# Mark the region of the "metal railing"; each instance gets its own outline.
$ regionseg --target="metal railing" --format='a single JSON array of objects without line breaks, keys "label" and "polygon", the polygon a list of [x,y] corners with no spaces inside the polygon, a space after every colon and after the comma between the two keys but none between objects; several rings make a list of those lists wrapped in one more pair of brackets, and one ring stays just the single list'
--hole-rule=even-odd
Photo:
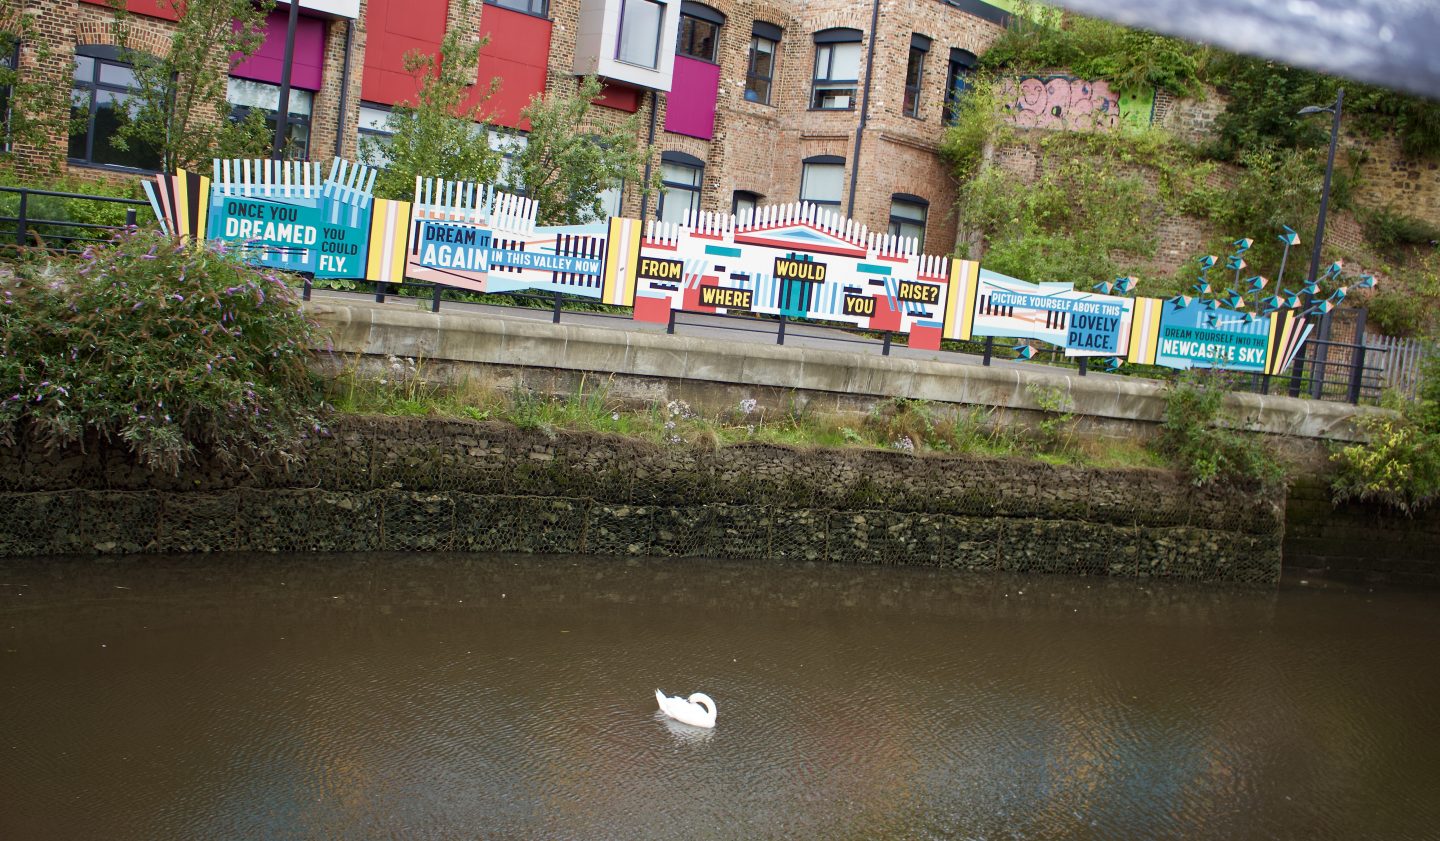
[{"label": "metal railing", "polygon": [[[0,213],[0,241],[10,241],[19,247],[35,246],[62,252],[76,251],[89,245],[108,242],[112,233],[137,223],[138,208],[150,206],[145,200],[81,194],[19,187],[0,186],[0,196],[18,195],[13,211],[7,205]],[[72,218],[45,218],[57,208],[68,215],[68,202],[106,203],[124,206],[124,222],[115,224],[76,221]]]}]

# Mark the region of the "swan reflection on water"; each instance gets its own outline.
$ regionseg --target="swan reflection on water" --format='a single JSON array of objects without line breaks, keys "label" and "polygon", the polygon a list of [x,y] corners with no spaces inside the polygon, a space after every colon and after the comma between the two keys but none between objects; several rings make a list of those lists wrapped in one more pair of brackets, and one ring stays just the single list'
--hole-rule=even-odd
[{"label": "swan reflection on water", "polygon": [[664,712],[656,711],[652,717],[656,720],[662,722],[679,744],[707,744],[714,736],[714,729],[698,727],[681,722],[667,716]]}]

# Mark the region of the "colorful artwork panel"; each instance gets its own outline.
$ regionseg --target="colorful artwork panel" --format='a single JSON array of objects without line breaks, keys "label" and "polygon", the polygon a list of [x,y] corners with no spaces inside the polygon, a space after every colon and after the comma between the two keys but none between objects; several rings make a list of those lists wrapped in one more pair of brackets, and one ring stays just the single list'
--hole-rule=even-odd
[{"label": "colorful artwork panel", "polygon": [[1184,306],[1169,303],[1161,316],[1155,364],[1178,369],[1220,367],[1230,370],[1264,373],[1274,325],[1273,318],[1246,319],[1244,313],[1197,302]]},{"label": "colorful artwork panel", "polygon": [[869,233],[865,228],[808,204],[765,208],[743,220],[724,214],[698,214],[689,225],[650,222],[635,269],[636,319],[664,322],[672,310],[721,314],[754,313],[836,322],[872,330],[908,333],[924,347],[938,348],[949,306],[950,259],[915,254],[912,241]]},{"label": "colorful artwork panel", "polygon": [[1034,339],[1064,348],[1067,356],[1115,356],[1127,353],[1134,299],[1075,291],[1068,283],[1030,283],[980,269],[971,335]]}]

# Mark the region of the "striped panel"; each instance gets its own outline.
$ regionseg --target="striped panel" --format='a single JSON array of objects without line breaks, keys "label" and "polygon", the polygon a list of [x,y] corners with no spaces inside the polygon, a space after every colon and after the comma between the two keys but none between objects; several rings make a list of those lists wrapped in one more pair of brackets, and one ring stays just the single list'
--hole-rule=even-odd
[{"label": "striped panel", "polygon": [[633,306],[636,287],[636,276],[641,235],[641,226],[637,220],[613,216],[609,221],[608,239],[602,271],[602,285],[601,300],[608,305]]},{"label": "striped panel", "polygon": [[365,276],[367,280],[395,283],[403,282],[404,276],[406,248],[406,238],[410,231],[411,204],[405,201],[376,199],[373,206],[367,250],[367,268]]},{"label": "striped panel", "polygon": [[1126,361],[1133,364],[1153,364],[1157,353],[1161,319],[1166,303],[1163,299],[1144,297],[1135,299]]},{"label": "striped panel", "polygon": [[959,340],[970,340],[972,336],[976,295],[978,291],[978,278],[979,266],[978,262],[966,260],[951,260],[950,274],[944,311],[944,326],[942,335],[948,338]]}]

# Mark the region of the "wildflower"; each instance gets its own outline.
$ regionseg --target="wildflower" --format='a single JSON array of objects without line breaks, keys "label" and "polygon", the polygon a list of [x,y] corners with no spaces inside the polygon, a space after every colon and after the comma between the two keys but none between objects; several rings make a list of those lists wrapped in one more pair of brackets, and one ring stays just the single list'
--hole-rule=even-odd
[{"label": "wildflower", "polygon": [[748,398],[740,401],[740,411],[744,414],[748,415],[754,412],[758,406],[758,401],[753,398]]},{"label": "wildflower", "polygon": [[611,421],[619,421],[620,417],[618,412],[613,412],[611,416]]},{"label": "wildflower", "polygon": [[912,439],[908,436],[902,436],[891,443],[892,448],[905,452],[913,452],[915,449],[915,445]]}]

